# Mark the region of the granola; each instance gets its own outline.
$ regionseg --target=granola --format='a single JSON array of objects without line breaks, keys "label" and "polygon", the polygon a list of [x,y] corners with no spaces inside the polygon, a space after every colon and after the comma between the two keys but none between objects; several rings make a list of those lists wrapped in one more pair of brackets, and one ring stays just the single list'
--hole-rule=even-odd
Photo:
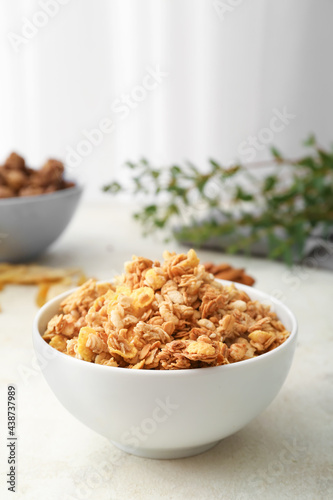
[{"label": "granola", "polygon": [[12,153],[0,168],[0,198],[7,198],[27,196],[33,196],[50,193],[69,188],[74,186],[74,183],[64,180],[64,166],[62,162],[54,159],[50,159],[38,170],[27,167],[23,158],[15,153]]},{"label": "granola", "polygon": [[55,349],[78,359],[108,366],[138,369],[169,370],[198,368],[233,363],[252,358],[272,350],[284,342],[290,334],[270,307],[250,298],[243,290],[238,290],[233,283],[223,285],[201,265],[194,249],[185,254],[163,252],[164,263],[136,256],[125,264],[125,273],[115,279],[115,283],[98,283],[94,280],[89,280],[62,302],[58,314],[50,320],[43,337]]}]

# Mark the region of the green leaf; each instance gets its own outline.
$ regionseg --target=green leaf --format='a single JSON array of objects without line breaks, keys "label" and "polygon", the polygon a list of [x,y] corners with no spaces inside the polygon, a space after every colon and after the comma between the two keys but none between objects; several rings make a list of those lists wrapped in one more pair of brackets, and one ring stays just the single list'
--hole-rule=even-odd
[{"label": "green leaf", "polygon": [[154,215],[157,211],[157,206],[155,205],[149,205],[144,208],[144,210],[145,214],[149,216],[150,216]]},{"label": "green leaf", "polygon": [[265,178],[263,186],[263,192],[266,193],[272,190],[276,185],[278,181],[278,177],[274,175],[269,175],[269,176]]},{"label": "green leaf", "polygon": [[161,229],[164,228],[166,223],[166,219],[155,219],[154,222],[156,226],[156,227]]},{"label": "green leaf", "polygon": [[172,175],[176,177],[177,176],[182,173],[182,171],[180,167],[175,165],[173,166],[172,166],[170,170]]},{"label": "green leaf", "polygon": [[318,154],[320,158],[321,162],[321,166],[325,169],[328,169],[333,170],[333,154],[331,153],[326,152],[321,149],[318,149]]},{"label": "green leaf", "polygon": [[212,167],[212,169],[213,173],[217,173],[216,172],[221,170],[221,165],[220,167],[219,163],[212,159],[209,159],[209,162]]},{"label": "green leaf", "polygon": [[317,169],[317,165],[316,158],[309,156],[307,156],[298,161],[298,162],[296,166],[304,166],[310,168],[311,170],[315,170]]},{"label": "green leaf", "polygon": [[254,200],[254,196],[251,194],[245,192],[242,187],[238,186],[237,185],[235,197],[237,200],[248,201],[252,201]]},{"label": "green leaf", "polygon": [[290,246],[286,245],[284,250],[283,255],[284,261],[285,261],[287,265],[291,267],[293,263],[293,258],[292,249]]},{"label": "green leaf", "polygon": [[203,176],[199,176],[196,181],[195,184],[200,193],[203,194],[204,192],[205,187],[209,179],[209,177],[205,175],[201,175]]},{"label": "green leaf", "polygon": [[117,182],[115,181],[110,184],[103,187],[103,191],[108,192],[112,194],[115,194],[122,190],[122,186]]},{"label": "green leaf", "polygon": [[303,143],[304,146],[308,147],[312,147],[316,146],[316,138],[314,134],[311,134]]},{"label": "green leaf", "polygon": [[179,208],[176,204],[172,203],[173,204],[170,204],[167,210],[167,215],[169,216],[174,215],[178,215],[180,212]]},{"label": "green leaf", "polygon": [[299,222],[301,223],[291,225],[291,227],[287,229],[290,237],[294,242],[294,247],[298,257],[300,258],[303,257],[304,250],[308,233],[307,226],[305,222]]},{"label": "green leaf", "polygon": [[270,150],[272,154],[276,160],[281,161],[283,160],[283,158],[280,152],[273,146],[270,149]]},{"label": "green leaf", "polygon": [[165,188],[167,192],[172,193],[176,195],[181,196],[183,199],[186,194],[187,190],[187,189],[177,185],[171,184]]},{"label": "green leaf", "polygon": [[240,165],[236,165],[226,169],[223,169],[222,176],[224,178],[228,178],[233,176],[239,172],[239,171],[243,169],[244,168]]},{"label": "green leaf", "polygon": [[283,241],[281,245],[281,241],[276,235],[272,229],[270,229],[267,235],[267,237],[269,248],[269,255],[268,253],[269,258],[275,258],[281,255],[281,246],[282,248],[282,253],[284,249],[284,243]]}]

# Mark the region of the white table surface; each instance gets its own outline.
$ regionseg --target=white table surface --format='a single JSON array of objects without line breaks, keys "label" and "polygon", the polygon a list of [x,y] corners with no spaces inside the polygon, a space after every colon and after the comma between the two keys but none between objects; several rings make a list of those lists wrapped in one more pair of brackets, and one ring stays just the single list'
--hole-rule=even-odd
[{"label": "white table surface", "polygon": [[[47,385],[36,363],[31,338],[31,325],[37,310],[34,302],[36,287],[10,286],[0,293],[0,343],[1,347],[0,440],[0,498],[35,500],[97,499],[101,500],[146,499],[236,499],[293,499],[312,500],[333,498],[333,274],[322,270],[299,268],[290,271],[283,264],[204,251],[199,251],[201,260],[227,261],[236,266],[243,266],[257,278],[256,288],[280,296],[294,312],[299,322],[299,340],[292,368],[283,388],[269,408],[245,428],[202,455],[185,459],[161,461],[144,459],[125,454],[72,417],[59,403]],[[127,207],[109,201],[105,203],[83,203],[66,232],[39,262],[55,266],[81,266],[88,275],[103,279],[121,271],[123,262],[135,254],[161,259],[163,249],[181,250],[175,243],[166,244],[154,237],[143,239],[137,224],[132,221]],[[5,475],[8,471],[6,444],[6,390],[9,383],[16,384],[18,395],[18,480],[16,494],[7,491]]]}]

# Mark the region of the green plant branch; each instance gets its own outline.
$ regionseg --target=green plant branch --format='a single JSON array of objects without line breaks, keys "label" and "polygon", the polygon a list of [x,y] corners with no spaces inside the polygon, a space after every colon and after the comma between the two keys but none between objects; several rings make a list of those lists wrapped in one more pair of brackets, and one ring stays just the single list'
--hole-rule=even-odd
[{"label": "green plant branch", "polygon": [[[228,245],[227,251],[249,250],[254,243],[263,239],[268,241],[270,258],[282,258],[290,264],[293,257],[303,258],[307,239],[314,231],[325,238],[333,229],[333,152],[325,150],[317,144],[315,139],[312,135],[304,144],[311,149],[310,153],[298,159],[287,159],[275,148],[271,148],[272,160],[243,164],[238,163],[228,167],[224,167],[214,160],[209,160],[208,171],[202,172],[189,161],[183,166],[174,165],[164,168],[156,169],[147,160],[143,159],[137,163],[128,162],[127,165],[131,172],[132,185],[127,189],[118,182],[113,182],[103,189],[114,195],[124,191],[134,196],[145,194],[150,201],[144,204],[133,216],[142,224],[145,234],[158,230],[167,230],[177,238],[185,237],[198,245],[207,244],[214,237],[221,238],[222,246],[226,235],[232,235],[235,241]],[[252,173],[253,170],[268,166],[274,167],[274,171],[257,179]],[[288,177],[282,175],[281,167],[288,168]],[[246,230],[247,236],[240,235],[239,228]]]}]

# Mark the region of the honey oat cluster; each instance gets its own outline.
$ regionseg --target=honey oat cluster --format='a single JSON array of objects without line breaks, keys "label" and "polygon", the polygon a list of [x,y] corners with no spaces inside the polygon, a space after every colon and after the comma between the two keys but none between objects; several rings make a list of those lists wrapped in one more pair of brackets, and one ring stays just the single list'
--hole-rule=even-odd
[{"label": "honey oat cluster", "polygon": [[286,340],[290,334],[268,306],[251,300],[248,295],[231,284],[227,286],[221,284],[201,265],[194,250],[190,250],[187,254],[163,253],[164,263],[134,256],[132,260],[125,264],[125,273],[116,279],[115,284],[88,281],[61,303],[59,312],[49,322],[43,338],[54,348],[73,357],[93,363],[116,367],[140,369],[168,370],[198,368],[232,363],[255,357],[276,348]]},{"label": "honey oat cluster", "polygon": [[50,159],[45,163],[41,169],[37,170],[27,167],[23,158],[15,153],[12,153],[0,168],[0,198],[5,198],[31,196],[45,194],[65,189],[74,186],[74,183],[65,181],[63,177],[64,171],[64,164],[58,160]]}]

